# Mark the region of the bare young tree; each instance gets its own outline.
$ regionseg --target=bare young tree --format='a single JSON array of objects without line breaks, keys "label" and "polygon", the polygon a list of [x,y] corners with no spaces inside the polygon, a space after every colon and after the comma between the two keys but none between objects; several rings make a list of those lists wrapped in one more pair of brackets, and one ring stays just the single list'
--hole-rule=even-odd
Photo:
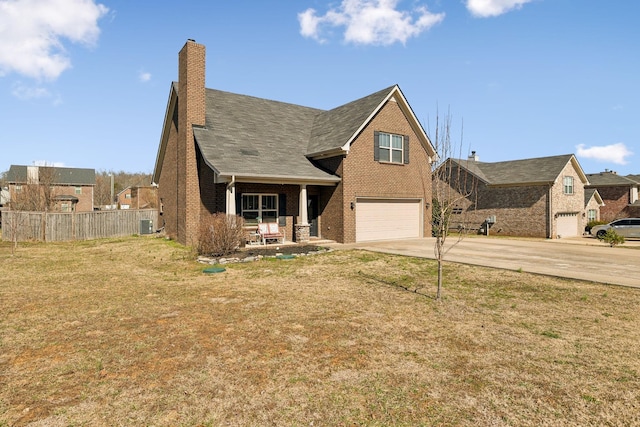
[{"label": "bare young tree", "polygon": [[[443,279],[443,267],[445,255],[458,243],[463,239],[468,230],[465,212],[475,208],[475,202],[477,183],[475,178],[462,163],[469,162],[469,160],[461,160],[462,144],[462,129],[458,146],[454,145],[451,135],[451,115],[449,111],[442,122],[437,115],[435,132],[434,147],[438,157],[432,164],[432,198],[433,232],[435,239],[434,252],[438,265],[438,276],[436,300],[440,300],[442,295]],[[457,240],[449,246],[444,246],[448,238],[455,231]]]},{"label": "bare young tree", "polygon": [[38,166],[28,170],[27,179],[26,183],[16,186],[11,197],[11,201],[10,206],[12,210],[21,211],[30,211],[43,212],[52,210],[55,204],[57,173],[54,167],[44,166]]},{"label": "bare young tree", "polygon": [[[8,219],[7,223],[12,242],[12,254],[16,252],[20,231],[28,221],[29,216],[22,213],[27,212],[47,212],[53,210],[55,205],[56,189],[56,185],[58,182],[58,177],[56,169],[50,166],[36,166],[38,167],[28,168],[27,173],[26,182],[19,185],[14,186],[13,190],[10,195],[9,207],[10,211],[7,215]],[[44,234],[45,227],[43,223],[42,229]],[[43,222],[46,216],[42,216]]]}]

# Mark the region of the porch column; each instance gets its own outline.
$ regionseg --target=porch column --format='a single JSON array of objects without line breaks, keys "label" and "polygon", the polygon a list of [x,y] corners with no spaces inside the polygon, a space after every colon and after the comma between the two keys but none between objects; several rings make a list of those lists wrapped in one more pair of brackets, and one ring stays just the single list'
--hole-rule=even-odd
[{"label": "porch column", "polygon": [[300,185],[299,208],[299,222],[295,226],[295,238],[298,243],[304,243],[309,241],[309,235],[310,227],[308,221],[308,212],[307,207],[308,203],[307,190],[305,183]]},{"label": "porch column", "polygon": [[234,181],[231,181],[226,188],[226,215],[236,215],[236,186]]},{"label": "porch column", "polygon": [[301,184],[300,188],[299,207],[300,225],[308,225],[308,213],[307,209],[308,203],[307,191],[306,184]]}]

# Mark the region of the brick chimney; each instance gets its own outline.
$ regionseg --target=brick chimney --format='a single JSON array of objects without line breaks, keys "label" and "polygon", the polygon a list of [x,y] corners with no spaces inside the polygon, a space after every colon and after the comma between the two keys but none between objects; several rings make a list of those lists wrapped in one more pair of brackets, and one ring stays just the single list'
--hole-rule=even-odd
[{"label": "brick chimney", "polygon": [[184,244],[191,245],[196,243],[200,216],[200,209],[201,205],[193,126],[204,126],[206,105],[205,98],[205,46],[197,43],[193,40],[189,39],[179,53],[178,80],[178,102],[177,179],[178,225],[177,236],[179,241]]}]

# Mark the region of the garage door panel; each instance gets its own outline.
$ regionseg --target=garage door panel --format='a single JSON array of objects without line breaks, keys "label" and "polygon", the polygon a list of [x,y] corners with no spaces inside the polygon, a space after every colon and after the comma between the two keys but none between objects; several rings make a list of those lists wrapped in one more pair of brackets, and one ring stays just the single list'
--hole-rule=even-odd
[{"label": "garage door panel", "polygon": [[358,199],[356,206],[356,241],[389,240],[396,239],[421,237],[421,204],[419,200],[393,199]]},{"label": "garage door panel", "polygon": [[564,237],[573,237],[578,235],[578,219],[577,214],[572,214],[562,213],[558,215],[556,224],[557,232],[557,236],[561,238]]}]

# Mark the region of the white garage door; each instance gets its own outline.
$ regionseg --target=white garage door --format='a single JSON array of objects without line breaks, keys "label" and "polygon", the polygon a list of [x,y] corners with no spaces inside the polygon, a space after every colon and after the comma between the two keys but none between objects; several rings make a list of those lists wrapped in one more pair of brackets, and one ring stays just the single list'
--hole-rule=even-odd
[{"label": "white garage door", "polygon": [[379,240],[386,240],[421,237],[422,224],[421,217],[421,200],[393,199],[356,199],[356,242]]},{"label": "white garage door", "polygon": [[559,213],[557,220],[557,235],[559,238],[577,236],[578,234],[578,219],[577,214],[573,213]]}]

